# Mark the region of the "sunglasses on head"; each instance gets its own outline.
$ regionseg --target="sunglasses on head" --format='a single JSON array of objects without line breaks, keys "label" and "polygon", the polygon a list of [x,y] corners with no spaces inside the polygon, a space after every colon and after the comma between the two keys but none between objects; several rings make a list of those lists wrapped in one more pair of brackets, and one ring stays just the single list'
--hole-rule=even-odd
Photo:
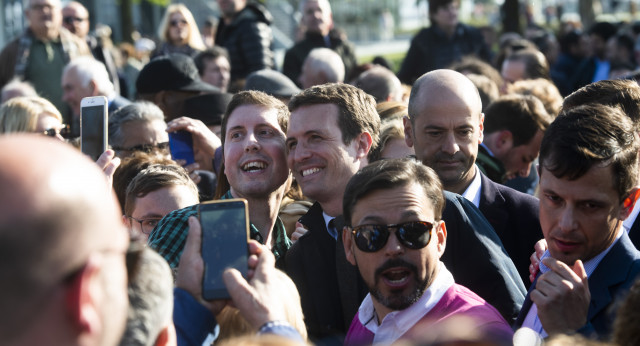
[{"label": "sunglasses on head", "polygon": [[357,226],[352,228],[352,233],[355,239],[356,246],[363,252],[376,252],[382,249],[387,242],[392,229],[394,230],[396,237],[403,246],[409,249],[421,249],[429,244],[431,236],[431,231],[433,227],[433,223],[422,221],[415,221],[398,224],[382,225],[368,224]]},{"label": "sunglasses on head", "polygon": [[187,23],[187,21],[185,20],[174,20],[170,21],[170,23],[171,26],[176,26],[181,25],[179,24],[186,25]]}]

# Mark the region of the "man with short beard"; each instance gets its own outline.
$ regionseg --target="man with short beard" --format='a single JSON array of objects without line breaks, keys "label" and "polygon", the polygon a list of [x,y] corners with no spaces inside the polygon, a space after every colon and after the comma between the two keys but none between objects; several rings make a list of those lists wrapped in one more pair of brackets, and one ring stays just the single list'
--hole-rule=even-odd
[{"label": "man with short beard", "polygon": [[441,218],[445,203],[441,182],[433,170],[411,159],[380,160],[364,168],[353,176],[346,187],[343,206],[346,225],[341,233],[347,260],[357,267],[370,292],[365,298],[350,326],[345,344],[390,344],[400,339],[411,338],[449,322],[451,318],[464,317],[472,322],[464,327],[478,332],[482,338],[489,338],[494,341],[511,341],[512,330],[495,308],[467,288],[455,283],[453,276],[440,259],[445,250],[447,230]]}]

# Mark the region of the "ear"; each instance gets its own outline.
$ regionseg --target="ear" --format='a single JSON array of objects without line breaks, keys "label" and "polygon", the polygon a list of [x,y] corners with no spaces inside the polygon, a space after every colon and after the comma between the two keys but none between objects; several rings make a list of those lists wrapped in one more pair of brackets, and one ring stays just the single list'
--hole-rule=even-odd
[{"label": "ear", "polygon": [[484,113],[480,113],[479,126],[479,133],[478,144],[482,143],[484,139]]},{"label": "ear", "polygon": [[131,224],[130,220],[126,215],[122,215],[122,221],[125,226],[130,228],[131,226]]},{"label": "ear", "polygon": [[445,223],[442,219],[436,226],[435,233],[435,239],[432,240],[438,241],[437,242],[437,246],[438,258],[440,258],[443,254],[445,250],[446,246],[447,231],[446,228]]},{"label": "ear", "polygon": [[356,264],[353,245],[354,246],[351,230],[349,227],[345,226],[343,229],[342,236],[343,244],[347,260],[353,265],[355,266]]},{"label": "ear", "polygon": [[356,143],[356,155],[357,159],[366,158],[372,146],[372,139],[371,135],[367,132],[363,132],[354,140],[358,141]]},{"label": "ear", "polygon": [[413,141],[414,143],[413,136],[413,131],[411,121],[408,116],[404,116],[403,118],[405,141],[408,147],[413,147]]},{"label": "ear", "polygon": [[495,150],[492,149],[496,156],[501,156],[509,151],[513,146],[513,136],[510,131],[505,129],[498,132],[495,137],[493,142],[493,146]]},{"label": "ear", "polygon": [[93,80],[92,79],[89,83],[89,86],[88,86],[91,91],[91,95],[94,96],[98,96],[98,92],[97,83]]},{"label": "ear", "polygon": [[102,323],[100,315],[100,310],[98,306],[98,297],[99,293],[97,290],[100,286],[100,262],[96,256],[91,256],[83,268],[76,274],[68,285],[65,294],[65,303],[67,311],[71,321],[75,327],[79,334],[90,335],[95,335],[99,334],[102,327]]},{"label": "ear", "polygon": [[626,220],[632,211],[637,201],[638,197],[640,197],[640,188],[636,187],[635,187],[623,201],[622,206],[622,208],[620,212],[620,217],[619,215],[620,220]]}]

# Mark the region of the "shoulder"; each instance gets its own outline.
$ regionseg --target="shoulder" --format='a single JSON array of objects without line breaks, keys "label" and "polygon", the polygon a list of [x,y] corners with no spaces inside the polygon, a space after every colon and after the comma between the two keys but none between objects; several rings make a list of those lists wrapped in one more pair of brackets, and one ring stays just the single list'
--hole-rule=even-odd
[{"label": "shoulder", "polygon": [[165,258],[172,268],[177,268],[180,256],[184,247],[188,231],[188,218],[192,216],[197,216],[197,204],[186,208],[173,211],[165,216],[158,224],[151,233],[149,237],[148,244],[152,249],[156,250],[159,254]]},{"label": "shoulder", "polygon": [[538,198],[522,192],[516,190],[504,185],[497,183],[493,181],[483,174],[481,175],[482,182],[482,187],[483,195],[488,194],[498,194],[508,203],[515,203],[519,205],[526,206],[530,207],[537,211],[539,208],[539,202]]}]

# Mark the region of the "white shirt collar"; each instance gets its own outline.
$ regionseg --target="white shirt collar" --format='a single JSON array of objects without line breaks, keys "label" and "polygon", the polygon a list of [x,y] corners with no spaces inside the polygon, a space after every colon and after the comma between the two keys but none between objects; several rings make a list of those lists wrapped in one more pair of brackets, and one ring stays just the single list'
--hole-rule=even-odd
[{"label": "white shirt collar", "polygon": [[435,306],[450,287],[455,283],[452,274],[448,271],[443,263],[439,261],[439,271],[435,279],[425,291],[418,301],[406,309],[391,312],[387,314],[379,326],[370,293],[368,294],[363,301],[359,309],[358,315],[360,323],[374,334],[373,344],[390,344],[396,341],[417,323]]},{"label": "white shirt collar", "polygon": [[480,174],[478,168],[474,165],[475,172],[475,176],[468,188],[463,192],[462,196],[471,202],[477,207],[479,207],[479,205],[481,194],[480,195],[482,184]]},{"label": "white shirt collar", "polygon": [[337,240],[337,230],[334,228],[329,226],[329,224],[335,217],[330,216],[323,211],[322,215],[325,222],[325,225],[326,229],[330,236]]}]

